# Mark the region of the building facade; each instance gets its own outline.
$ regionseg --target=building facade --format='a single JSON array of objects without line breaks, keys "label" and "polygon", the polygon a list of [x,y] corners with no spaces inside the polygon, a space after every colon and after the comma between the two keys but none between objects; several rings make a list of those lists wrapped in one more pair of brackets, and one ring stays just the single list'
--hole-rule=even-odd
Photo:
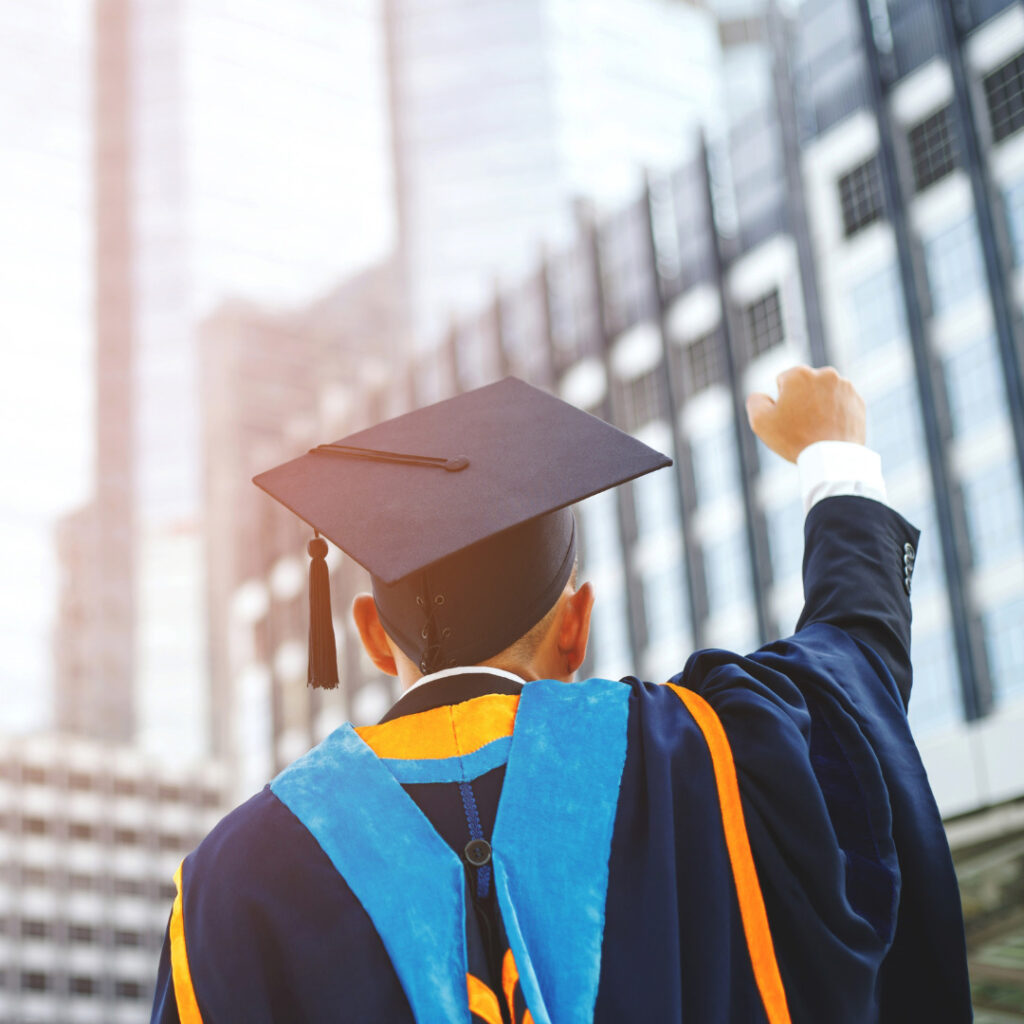
[{"label": "building facade", "polygon": [[159,953],[175,891],[172,879],[179,863],[223,812],[226,783],[213,765],[198,765],[189,771],[170,771],[142,758],[137,752],[62,734],[47,734],[0,741],[0,1019],[25,1024],[49,1024],[56,1021],[131,1024],[148,1020]]},{"label": "building facade", "polygon": [[[329,284],[388,250],[390,229],[382,33],[374,1],[346,3],[332,12],[310,0],[282,5],[96,0],[92,6],[96,435],[95,491],[90,519],[92,551],[65,567],[66,608],[78,603],[83,616],[58,623],[56,644],[70,644],[74,657],[57,656],[76,673],[58,678],[58,719],[65,730],[139,745],[169,757],[202,756],[215,746],[215,705],[208,672],[198,325],[205,314],[230,294],[250,294],[277,305],[311,301]],[[74,632],[85,629],[95,635],[84,642]]]},{"label": "building facade", "polygon": [[[429,403],[510,372],[555,391],[673,454],[677,467],[581,506],[584,563],[599,592],[591,667],[605,676],[635,670],[654,678],[676,670],[689,649],[709,645],[750,648],[793,627],[800,605],[801,512],[795,472],[754,441],[744,421],[743,398],[751,389],[770,388],[778,371],[795,362],[834,363],[856,380],[868,400],[871,442],[881,453],[895,504],[926,531],[916,582],[915,652],[919,683],[911,720],[923,744],[974,735],[1019,706],[1024,532],[1021,516],[1019,362],[1014,151],[1024,143],[1014,105],[1024,102],[1013,40],[1024,17],[1016,4],[977,6],[957,45],[970,59],[972,119],[952,103],[947,57],[932,53],[892,80],[871,108],[869,55],[879,44],[859,36],[864,9],[855,2],[805,4],[796,23],[770,18],[763,29],[775,49],[777,88],[765,146],[751,146],[749,126],[739,123],[724,154],[703,150],[615,213],[577,214],[577,239],[477,313],[455,321],[438,350],[420,354],[390,375],[386,391],[367,385],[353,418]],[[950,813],[1024,789],[1020,773],[988,766],[985,793],[971,771],[943,790],[945,752],[936,755],[939,789]],[[947,124],[946,133],[980,132],[991,182],[984,215],[978,215],[970,173],[952,146],[931,140]],[[895,154],[888,186],[879,169],[883,128]],[[848,57],[855,81],[838,78],[829,93],[822,67],[842,69]],[[896,236],[910,238],[907,266],[901,265]],[[977,743],[992,752],[1002,749],[987,733]],[[945,117],[919,128],[935,106]],[[903,110],[903,129],[885,112]]]}]

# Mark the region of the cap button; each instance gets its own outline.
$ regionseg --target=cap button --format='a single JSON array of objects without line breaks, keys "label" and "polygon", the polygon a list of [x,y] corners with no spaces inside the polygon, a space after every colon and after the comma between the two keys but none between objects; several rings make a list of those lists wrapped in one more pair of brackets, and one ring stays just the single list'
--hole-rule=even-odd
[{"label": "cap button", "polygon": [[466,846],[464,850],[464,855],[467,862],[474,867],[480,867],[489,863],[491,856],[491,846],[485,839],[472,839]]},{"label": "cap button", "polygon": [[469,459],[465,456],[459,456],[453,458],[447,459],[444,464],[444,469],[449,472],[459,472],[469,466]]}]

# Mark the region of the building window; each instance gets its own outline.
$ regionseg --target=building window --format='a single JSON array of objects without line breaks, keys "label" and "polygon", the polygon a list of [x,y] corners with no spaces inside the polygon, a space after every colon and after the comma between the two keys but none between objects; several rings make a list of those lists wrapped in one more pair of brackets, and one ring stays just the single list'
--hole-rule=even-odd
[{"label": "building window", "polygon": [[999,142],[1024,126],[1024,53],[1021,53],[984,77],[984,87],[994,141]]},{"label": "building window", "polygon": [[1012,694],[1019,694],[1024,688],[1024,597],[991,610],[984,615],[983,622],[987,648],[993,677],[993,686],[998,699],[1002,699]]},{"label": "building window", "polygon": [[142,840],[141,835],[138,830],[124,827],[119,827],[114,829],[114,844],[120,846],[135,845],[139,845]]},{"label": "building window", "polygon": [[72,771],[69,775],[68,783],[70,789],[77,791],[91,791],[97,788],[96,779],[92,776],[86,773]]},{"label": "building window", "polygon": [[839,196],[845,237],[850,237],[883,216],[884,206],[879,166],[877,156],[873,156],[838,179]]},{"label": "building window", "polygon": [[660,470],[641,477],[633,483],[634,506],[639,537],[649,537],[667,531],[679,530],[678,512],[679,506],[674,471]]},{"label": "building window", "polygon": [[72,995],[79,996],[91,996],[97,994],[98,990],[98,984],[95,978],[87,976],[72,976],[69,981],[69,988]]},{"label": "building window", "polygon": [[580,506],[580,513],[583,529],[583,559],[590,573],[597,567],[618,562],[620,555],[620,540],[619,536],[616,504],[617,498],[613,492],[604,492],[590,498]]},{"label": "building window", "polygon": [[[683,564],[678,559],[657,566],[642,574],[642,584],[648,644],[654,648],[678,639],[680,648],[689,633],[688,606]],[[682,668],[681,664],[670,670],[675,672]]]},{"label": "building window", "polygon": [[90,840],[96,837],[96,830],[93,825],[83,822],[71,822],[69,826],[69,834],[72,839],[79,840]]},{"label": "building window", "polygon": [[[139,880],[119,877],[114,879],[114,890],[116,894],[138,896],[144,895],[145,891],[145,885]],[[171,892],[172,896],[176,894],[176,890],[172,885]]]},{"label": "building window", "polygon": [[804,514],[802,500],[798,497],[783,505],[767,510],[766,516],[773,575],[776,581],[782,581],[801,573],[804,541]]},{"label": "building window", "polygon": [[909,147],[916,191],[921,192],[953,171],[957,162],[951,117],[951,108],[946,106],[911,127],[908,133]]},{"label": "building window", "polygon": [[22,771],[22,780],[26,783],[44,785],[48,782],[48,774],[45,768],[39,766],[25,765]]},{"label": "building window", "polygon": [[961,718],[961,703],[957,682],[957,663],[951,637],[951,631],[947,624],[945,628],[931,629],[921,637],[914,633],[912,643],[914,690],[909,709],[909,720],[915,736],[919,738],[927,733]]},{"label": "building window", "polygon": [[749,601],[751,592],[749,556],[745,534],[740,530],[704,545],[706,583],[709,613],[717,615]]},{"label": "building window", "polygon": [[25,919],[21,921],[20,933],[23,938],[40,939],[45,939],[49,937],[51,933],[51,929],[49,923],[45,921],[37,919]]},{"label": "building window", "polygon": [[82,891],[90,891],[96,888],[97,886],[95,877],[87,874],[76,872],[72,872],[69,877],[70,886],[73,890]]},{"label": "building window", "polygon": [[627,619],[628,611],[622,586],[601,590],[601,599],[594,602],[592,635],[594,646],[594,662],[596,671],[606,678],[617,678],[631,671],[630,660],[630,639]]},{"label": "building window", "polygon": [[1019,267],[1024,261],[1024,179],[1010,186],[1004,191],[1003,197],[1014,265]]},{"label": "building window", "polygon": [[32,816],[22,818],[22,830],[24,834],[29,835],[43,836],[49,834],[51,829],[51,823],[42,818]]},{"label": "building window", "polygon": [[775,289],[744,308],[744,320],[746,331],[749,357],[753,359],[784,341],[784,330],[778,289]]},{"label": "building window", "polygon": [[139,982],[132,980],[118,980],[115,984],[115,998],[127,1000],[138,1000],[144,998],[145,994],[143,987]]},{"label": "building window", "polygon": [[934,315],[941,315],[977,294],[985,285],[982,258],[975,220],[972,214],[966,218],[930,237],[924,239],[924,253]]},{"label": "building window", "polygon": [[738,493],[740,485],[738,460],[732,423],[727,423],[716,432],[693,438],[691,446],[693,467],[698,501],[698,505],[706,504],[729,495]]},{"label": "building window", "polygon": [[161,784],[158,789],[158,798],[164,801],[181,802],[184,798],[184,790],[179,786],[168,784]]},{"label": "building window", "polygon": [[70,942],[84,944],[93,944],[97,941],[98,935],[96,928],[90,925],[73,923],[68,926],[68,938]]},{"label": "building window", "polygon": [[868,443],[881,457],[884,472],[901,468],[921,457],[923,451],[917,395],[911,381],[906,380],[868,402]]},{"label": "building window", "polygon": [[944,366],[953,430],[957,437],[967,436],[993,420],[1006,414],[1005,399],[1001,366],[995,348],[995,338],[987,336],[946,358]]},{"label": "building window", "polygon": [[905,309],[902,290],[896,266],[890,265],[853,285],[850,291],[850,312],[855,331],[855,355],[860,355],[882,347],[906,335]]},{"label": "building window", "polygon": [[616,381],[616,387],[619,397],[618,417],[621,428],[627,432],[632,432],[662,416],[662,390],[659,378],[662,370],[660,365],[631,379]]},{"label": "building window", "polygon": [[22,990],[30,992],[43,992],[48,990],[50,986],[50,978],[45,972],[39,971],[23,971],[20,978]]},{"label": "building window", "polygon": [[114,781],[114,791],[116,795],[123,796],[135,796],[139,794],[139,785],[135,780],[124,778],[116,778]]},{"label": "building window", "polygon": [[135,930],[116,929],[114,933],[114,942],[115,946],[123,948],[138,947],[142,945],[142,934]]},{"label": "building window", "polygon": [[43,887],[48,886],[51,882],[50,872],[43,868],[28,866],[23,866],[21,874],[21,884],[29,886],[38,886]]},{"label": "building window", "polygon": [[1021,505],[1021,489],[1014,464],[1008,461],[993,465],[963,482],[968,528],[974,561],[977,566],[989,566],[1003,561],[1019,552],[1024,538],[1024,516]]},{"label": "building window", "polygon": [[726,364],[724,348],[724,337],[720,331],[715,330],[699,337],[681,348],[678,353],[682,368],[681,378],[686,394],[692,395],[724,382],[726,378]]}]

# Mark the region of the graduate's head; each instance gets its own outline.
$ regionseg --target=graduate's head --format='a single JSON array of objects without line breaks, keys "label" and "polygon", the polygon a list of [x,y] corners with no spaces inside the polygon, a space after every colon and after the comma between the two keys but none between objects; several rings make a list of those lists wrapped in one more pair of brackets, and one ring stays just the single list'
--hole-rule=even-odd
[{"label": "graduate's head", "polygon": [[[608,424],[512,377],[394,419],[308,453],[255,478],[255,482],[369,570],[374,594],[359,597],[353,609],[364,645],[377,667],[407,677],[451,667],[495,663],[557,678],[571,677],[585,655],[592,591],[575,585],[576,531],[573,502],[670,463],[668,459]],[[311,683],[331,686],[337,679],[330,618],[311,595]],[[314,560],[313,591],[325,591],[322,541],[310,545]],[[320,643],[330,630],[330,655],[325,658]]]},{"label": "graduate's head", "polygon": [[404,686],[408,686],[426,672],[458,665],[487,665],[511,671],[525,678],[552,678],[570,681],[585,658],[594,593],[589,583],[577,585],[577,572],[574,566],[568,579],[541,616],[520,634],[506,644],[493,639],[502,634],[491,632],[491,645],[477,648],[477,655],[451,656],[444,665],[434,666],[426,662],[422,655],[416,660],[417,647],[410,654],[383,623],[377,602],[372,594],[358,594],[353,603],[352,612],[364,649],[375,666],[383,672],[400,677]]}]

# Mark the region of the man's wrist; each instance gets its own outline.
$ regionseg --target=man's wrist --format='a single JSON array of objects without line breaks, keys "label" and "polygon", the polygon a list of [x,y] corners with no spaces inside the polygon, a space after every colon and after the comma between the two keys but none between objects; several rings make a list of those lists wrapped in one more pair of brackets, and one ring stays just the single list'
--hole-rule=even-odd
[{"label": "man's wrist", "polygon": [[798,455],[796,461],[800,475],[801,489],[805,514],[821,499],[838,495],[857,495],[887,503],[887,494],[878,453],[863,445],[844,441],[820,441],[807,446]]}]

